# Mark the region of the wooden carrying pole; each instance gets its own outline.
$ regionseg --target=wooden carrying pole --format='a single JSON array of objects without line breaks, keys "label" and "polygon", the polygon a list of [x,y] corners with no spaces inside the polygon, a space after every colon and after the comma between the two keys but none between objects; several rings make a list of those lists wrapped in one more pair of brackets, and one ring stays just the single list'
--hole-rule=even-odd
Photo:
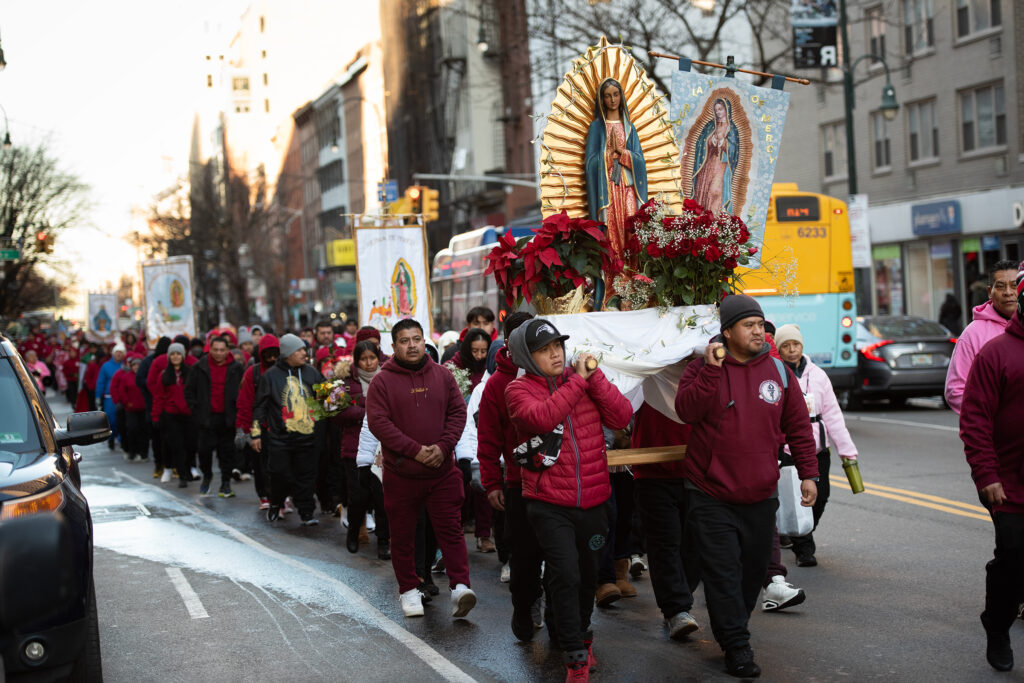
[{"label": "wooden carrying pole", "polygon": [[[768,73],[727,66],[721,64],[697,60],[691,60],[692,64],[734,71],[758,76],[771,79],[774,75]],[[652,57],[679,60],[679,56],[651,51],[647,53]],[[806,85],[811,84],[809,79],[785,76],[785,81]]]},{"label": "wooden carrying pole", "polygon": [[661,447],[630,449],[619,449],[607,451],[608,466],[623,466],[661,463],[681,460],[685,459],[686,446],[669,446]]}]

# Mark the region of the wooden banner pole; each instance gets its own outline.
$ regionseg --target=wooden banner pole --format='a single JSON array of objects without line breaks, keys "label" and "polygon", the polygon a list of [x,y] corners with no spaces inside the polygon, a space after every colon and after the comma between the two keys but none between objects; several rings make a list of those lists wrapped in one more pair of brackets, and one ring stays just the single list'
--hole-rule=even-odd
[{"label": "wooden banner pole", "polygon": [[[735,71],[767,78],[774,78],[773,74],[751,70],[736,68]],[[691,60],[693,64],[714,68],[727,69],[726,65],[698,60]],[[647,53],[652,57],[679,60],[679,56],[651,51]],[[785,76],[786,81],[805,85],[809,85],[811,81],[808,79]]]}]

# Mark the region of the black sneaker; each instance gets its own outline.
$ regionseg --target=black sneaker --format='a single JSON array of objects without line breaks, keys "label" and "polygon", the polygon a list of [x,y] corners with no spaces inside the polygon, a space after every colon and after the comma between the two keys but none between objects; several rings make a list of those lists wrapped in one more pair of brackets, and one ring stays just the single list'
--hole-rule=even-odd
[{"label": "black sneaker", "polygon": [[178,488],[187,488],[188,484],[187,480],[181,479],[178,484]]},{"label": "black sneaker", "polygon": [[426,595],[430,597],[437,596],[439,593],[439,588],[432,582],[422,582],[419,586],[419,590]]},{"label": "black sneaker", "polygon": [[793,542],[791,537],[786,535],[779,535],[780,543],[780,547],[783,549],[789,549],[793,547]]},{"label": "black sneaker", "polygon": [[817,562],[814,554],[810,553],[803,553],[797,555],[797,567],[812,567],[817,566]]},{"label": "black sneaker", "polygon": [[748,646],[742,646],[727,650],[725,656],[727,671],[730,675],[740,678],[758,678],[761,672],[760,668],[754,661],[752,649]]},{"label": "black sneaker", "polygon": [[210,488],[211,480],[210,478],[203,476],[200,486],[200,493],[204,495],[209,493]]},{"label": "black sneaker", "polygon": [[1014,666],[1014,661],[1010,638],[1008,630],[1004,631],[990,630],[983,613],[982,622],[986,630],[987,640],[986,657],[989,664],[998,671],[1005,672],[1011,671]]},{"label": "black sneaker", "polygon": [[314,526],[319,524],[319,520],[316,517],[310,516],[308,517],[300,517],[301,522],[300,523],[304,526]]},{"label": "black sneaker", "polygon": [[515,637],[522,642],[527,642],[532,640],[535,632],[532,615],[529,609],[514,608],[511,620],[511,629]]},{"label": "black sneaker", "polygon": [[240,482],[242,479],[242,473],[240,469],[236,468],[231,471],[231,476],[236,482]]},{"label": "black sneaker", "polygon": [[279,507],[271,506],[267,511],[267,518],[268,522],[274,522],[278,521],[281,517],[280,509]]},{"label": "black sneaker", "polygon": [[391,560],[390,543],[388,542],[378,542],[378,548],[377,553],[378,559],[383,560]]},{"label": "black sneaker", "polygon": [[219,497],[223,498],[227,498],[234,497],[235,495],[231,488],[229,483],[226,480],[221,486],[218,493]]}]

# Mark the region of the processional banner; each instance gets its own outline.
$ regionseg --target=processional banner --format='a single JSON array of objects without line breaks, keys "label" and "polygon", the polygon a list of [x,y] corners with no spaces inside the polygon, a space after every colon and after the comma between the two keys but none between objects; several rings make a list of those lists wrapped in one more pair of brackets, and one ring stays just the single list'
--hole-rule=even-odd
[{"label": "processional banner", "polygon": [[421,324],[427,340],[432,332],[429,272],[427,261],[428,252],[425,226],[377,226],[355,228],[356,268],[360,326],[373,326],[381,332],[385,352],[390,348],[390,330],[401,319],[412,318]]},{"label": "processional banner", "polygon": [[681,185],[684,196],[695,200],[707,209],[727,212],[743,219],[759,249],[748,267],[759,268],[768,207],[790,96],[783,90],[763,88],[731,78],[706,75],[687,71],[675,71],[672,82],[671,113],[680,150]]},{"label": "processional banner", "polygon": [[118,325],[117,297],[116,293],[89,293],[87,304],[87,323],[86,330],[89,341],[101,343],[112,343],[116,341]]},{"label": "processional banner", "polygon": [[150,347],[154,347],[161,336],[173,337],[182,333],[193,339],[197,334],[194,300],[193,277],[193,262],[191,256],[180,256],[146,261],[141,265],[144,297],[147,342]]}]

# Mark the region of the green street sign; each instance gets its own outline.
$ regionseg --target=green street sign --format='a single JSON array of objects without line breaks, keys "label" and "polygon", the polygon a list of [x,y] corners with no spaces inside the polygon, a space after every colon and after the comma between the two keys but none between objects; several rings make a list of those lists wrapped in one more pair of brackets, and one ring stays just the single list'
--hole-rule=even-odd
[{"label": "green street sign", "polygon": [[14,248],[5,248],[0,250],[0,261],[15,261],[20,259],[20,253],[18,249]]}]

